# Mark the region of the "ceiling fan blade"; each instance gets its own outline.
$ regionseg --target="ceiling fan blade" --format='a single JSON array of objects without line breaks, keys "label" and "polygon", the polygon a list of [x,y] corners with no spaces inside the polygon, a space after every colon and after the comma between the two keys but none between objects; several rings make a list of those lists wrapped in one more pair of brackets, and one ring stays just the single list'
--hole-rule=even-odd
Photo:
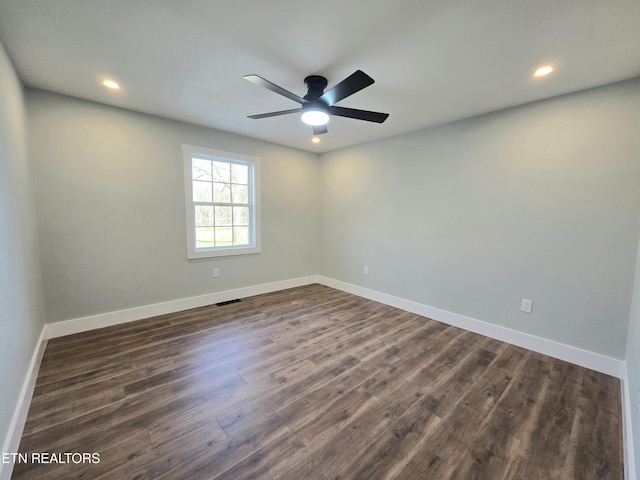
[{"label": "ceiling fan blade", "polygon": [[327,112],[332,115],[340,116],[350,118],[372,122],[378,123],[382,123],[388,118],[389,114],[364,110],[349,108],[333,106],[327,109]]},{"label": "ceiling fan blade", "polygon": [[320,97],[320,100],[330,106],[351,95],[373,84],[374,80],[366,74],[360,70],[357,71],[336,85]]},{"label": "ceiling fan blade", "polygon": [[312,126],[314,135],[326,134],[328,132],[327,127],[326,125],[323,125],[319,126]]},{"label": "ceiling fan blade", "polygon": [[257,85],[261,86],[265,88],[288,98],[298,103],[303,104],[308,103],[307,101],[295,94],[286,90],[259,76],[254,74],[243,76],[243,78]]},{"label": "ceiling fan blade", "polygon": [[247,118],[255,119],[259,119],[272,117],[284,115],[293,113],[297,113],[302,111],[302,109],[298,108],[299,109],[295,109],[280,111],[266,113],[248,116]]}]

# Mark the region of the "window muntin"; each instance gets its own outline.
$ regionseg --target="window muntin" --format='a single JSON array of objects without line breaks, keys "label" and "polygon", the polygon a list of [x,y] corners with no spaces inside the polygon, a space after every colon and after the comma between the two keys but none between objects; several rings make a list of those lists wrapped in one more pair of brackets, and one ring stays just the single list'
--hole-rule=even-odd
[{"label": "window muntin", "polygon": [[185,193],[187,220],[188,258],[195,258],[252,253],[259,253],[259,216],[258,212],[259,172],[260,158],[197,147],[183,145],[185,168]]}]

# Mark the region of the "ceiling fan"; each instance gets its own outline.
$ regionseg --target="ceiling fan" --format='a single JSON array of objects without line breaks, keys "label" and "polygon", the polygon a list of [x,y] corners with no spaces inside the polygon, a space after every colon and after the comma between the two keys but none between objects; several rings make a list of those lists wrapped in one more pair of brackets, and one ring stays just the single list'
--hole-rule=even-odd
[{"label": "ceiling fan", "polygon": [[243,76],[246,80],[270,90],[301,104],[301,108],[280,111],[248,116],[253,119],[260,119],[301,112],[301,118],[303,122],[311,126],[315,135],[327,133],[326,125],[329,120],[329,115],[339,116],[378,123],[383,123],[390,114],[336,106],[335,104],[347,97],[373,84],[374,80],[359,69],[358,70],[326,92],[324,90],[328,83],[326,78],[318,75],[308,76],[303,80],[309,91],[304,97],[300,97],[265,79],[255,74]]}]

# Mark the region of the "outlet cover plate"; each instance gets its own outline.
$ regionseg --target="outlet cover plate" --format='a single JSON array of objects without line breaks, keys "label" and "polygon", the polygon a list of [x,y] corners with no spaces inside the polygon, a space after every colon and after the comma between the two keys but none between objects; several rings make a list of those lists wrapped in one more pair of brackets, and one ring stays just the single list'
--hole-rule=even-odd
[{"label": "outlet cover plate", "polygon": [[521,311],[527,313],[532,313],[532,307],[533,301],[529,299],[524,299],[524,297],[521,301]]}]

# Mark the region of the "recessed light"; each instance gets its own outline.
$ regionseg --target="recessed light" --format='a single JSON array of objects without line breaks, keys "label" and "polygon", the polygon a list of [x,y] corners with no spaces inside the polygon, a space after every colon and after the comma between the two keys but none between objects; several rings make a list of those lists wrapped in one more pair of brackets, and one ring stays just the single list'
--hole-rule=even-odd
[{"label": "recessed light", "polygon": [[116,82],[112,80],[107,79],[102,82],[103,86],[104,86],[110,89],[114,89],[115,90],[120,89],[120,85]]},{"label": "recessed light", "polygon": [[554,69],[553,67],[549,65],[545,65],[540,67],[535,70],[534,75],[536,77],[542,77],[547,75],[551,73]]},{"label": "recessed light", "polygon": [[313,137],[312,140],[313,143],[320,143],[320,139],[317,137]]}]

